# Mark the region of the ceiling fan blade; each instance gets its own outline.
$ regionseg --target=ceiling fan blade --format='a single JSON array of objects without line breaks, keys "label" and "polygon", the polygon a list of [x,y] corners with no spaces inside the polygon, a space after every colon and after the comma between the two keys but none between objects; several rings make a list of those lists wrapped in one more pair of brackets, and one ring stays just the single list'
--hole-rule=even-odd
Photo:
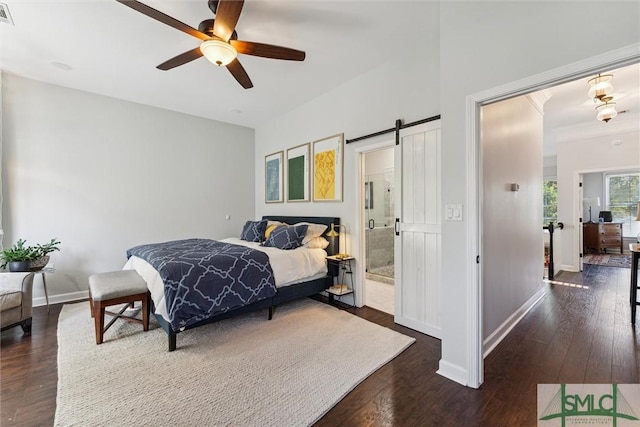
[{"label": "ceiling fan blade", "polygon": [[211,37],[186,24],[153,8],[135,0],[115,0],[149,17],[186,33],[201,40],[206,40]]},{"label": "ceiling fan blade", "polygon": [[162,70],[169,70],[178,66],[182,65],[199,58],[203,56],[200,47],[195,47],[197,48],[192,49],[166,61],[155,68]]},{"label": "ceiling fan blade", "polygon": [[213,30],[214,35],[228,42],[234,31],[244,4],[244,0],[219,0],[216,13]]},{"label": "ceiling fan blade", "polygon": [[304,51],[268,44],[236,40],[230,40],[230,44],[236,49],[238,53],[261,57],[276,59],[299,61],[304,61],[306,55]]},{"label": "ceiling fan blade", "polygon": [[233,76],[238,82],[242,86],[246,89],[252,88],[253,85],[248,75],[243,67],[240,63],[237,58],[230,63],[226,65],[230,72]]}]

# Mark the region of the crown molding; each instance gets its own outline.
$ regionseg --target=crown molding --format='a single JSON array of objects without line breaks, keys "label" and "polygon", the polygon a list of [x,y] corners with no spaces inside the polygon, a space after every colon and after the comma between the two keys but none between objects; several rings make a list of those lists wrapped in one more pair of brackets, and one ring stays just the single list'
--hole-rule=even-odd
[{"label": "crown molding", "polygon": [[614,135],[626,132],[636,131],[640,130],[640,113],[627,113],[623,116],[619,115],[608,123],[600,122],[595,119],[591,122],[559,128],[554,131],[557,143],[579,140],[590,138],[608,136]]},{"label": "crown molding", "polygon": [[542,115],[544,115],[544,105],[552,96],[551,92],[547,89],[542,89],[544,90],[537,91],[526,95],[527,98],[532,104],[540,113]]}]

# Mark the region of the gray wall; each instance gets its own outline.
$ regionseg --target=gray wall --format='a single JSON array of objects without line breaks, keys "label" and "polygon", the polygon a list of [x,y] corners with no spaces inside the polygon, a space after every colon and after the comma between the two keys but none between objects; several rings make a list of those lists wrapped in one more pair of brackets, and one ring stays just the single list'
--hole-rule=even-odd
[{"label": "gray wall", "polygon": [[[543,117],[526,96],[522,96],[482,107],[482,149],[483,203],[484,207],[482,228],[483,242],[483,339],[490,337],[515,312],[541,289],[544,263],[542,221],[543,202],[542,175],[542,149]],[[517,183],[521,188],[516,192],[510,190],[510,183]]]},{"label": "gray wall", "polygon": [[[120,269],[126,261],[125,250],[133,245],[190,237],[220,238],[239,235],[243,223],[254,215],[254,133],[251,129],[195,117],[33,81],[4,73],[2,81],[3,154],[2,169],[4,199],[3,208],[4,246],[10,246],[20,237],[31,243],[43,243],[54,237],[62,241],[61,252],[53,254],[52,259],[58,271],[47,278],[49,294],[60,295],[54,301],[78,297],[87,289],[87,276],[97,272]],[[36,297],[44,296],[38,282],[34,291]]]}]

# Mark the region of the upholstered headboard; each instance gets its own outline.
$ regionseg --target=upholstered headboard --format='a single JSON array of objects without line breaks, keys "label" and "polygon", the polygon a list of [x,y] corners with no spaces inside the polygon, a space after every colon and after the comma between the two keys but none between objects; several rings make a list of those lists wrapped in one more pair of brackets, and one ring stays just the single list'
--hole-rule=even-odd
[{"label": "upholstered headboard", "polygon": [[[266,215],[261,218],[266,220],[279,221],[291,225],[301,222],[306,222],[327,225],[327,229],[324,234],[324,237],[331,243],[326,249],[327,254],[330,256],[339,253],[339,237],[332,238],[326,237],[326,233],[330,231],[331,227],[331,224],[340,225],[340,217],[324,217],[284,216]],[[337,232],[340,229],[336,229]]]}]

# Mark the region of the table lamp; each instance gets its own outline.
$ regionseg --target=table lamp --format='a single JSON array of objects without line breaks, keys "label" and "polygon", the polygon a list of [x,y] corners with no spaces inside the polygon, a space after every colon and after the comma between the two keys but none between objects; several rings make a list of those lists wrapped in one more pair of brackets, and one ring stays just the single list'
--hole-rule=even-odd
[{"label": "table lamp", "polygon": [[[349,258],[349,255],[346,253],[347,251],[346,232],[347,234],[346,226],[342,225],[343,224],[336,225],[332,223],[330,231],[326,233],[326,236],[335,239],[336,237],[340,237],[339,229],[344,227],[344,235],[345,233],[344,240],[345,251],[343,254],[340,250],[340,247],[337,248],[339,253],[334,256],[339,259]],[[339,247],[341,241],[344,239],[340,238],[339,243]],[[337,232],[335,228],[339,228]]]},{"label": "table lamp", "polygon": [[589,223],[592,223],[592,206],[600,206],[600,198],[598,197],[595,197],[591,198],[585,198],[583,201],[584,205],[588,205],[589,207],[588,212],[589,210]]}]

